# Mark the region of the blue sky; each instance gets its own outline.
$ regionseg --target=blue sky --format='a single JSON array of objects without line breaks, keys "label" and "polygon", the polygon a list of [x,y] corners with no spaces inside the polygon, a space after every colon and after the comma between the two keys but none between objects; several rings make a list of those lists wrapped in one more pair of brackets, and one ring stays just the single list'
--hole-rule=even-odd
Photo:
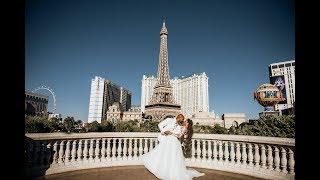
[{"label": "blue sky", "polygon": [[[206,72],[209,79],[209,93],[210,111],[214,110],[219,115],[228,112],[245,112],[248,118],[255,118],[263,108],[253,100],[253,92],[262,83],[269,82],[268,73],[268,65],[275,62],[290,60],[295,58],[294,1],[284,0],[253,0],[189,1],[163,1],[97,0],[45,0],[30,0],[26,2],[25,31],[26,60],[25,73],[25,85],[27,90],[32,90],[44,83],[53,89],[57,97],[57,112],[61,113],[64,117],[73,115],[76,119],[87,120],[91,79],[96,75],[109,79],[133,92],[132,104],[139,105],[141,93],[141,79],[143,74],[156,75],[160,41],[159,33],[164,17],[169,32],[168,41],[170,76],[183,76],[195,73]],[[49,110],[52,110],[52,102],[49,102]],[[48,94],[45,90],[39,93]]]}]

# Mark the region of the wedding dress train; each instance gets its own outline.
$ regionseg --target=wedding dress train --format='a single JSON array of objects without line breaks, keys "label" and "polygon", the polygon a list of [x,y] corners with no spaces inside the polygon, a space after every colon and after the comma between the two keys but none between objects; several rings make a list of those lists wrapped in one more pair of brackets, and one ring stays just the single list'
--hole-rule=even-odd
[{"label": "wedding dress train", "polygon": [[147,153],[142,155],[142,160],[146,168],[158,178],[165,180],[190,180],[194,177],[202,176],[205,173],[201,173],[193,169],[187,169],[185,163],[185,159],[182,151],[181,144],[177,137],[173,135],[163,136],[161,138],[160,144],[156,145],[154,149]]}]

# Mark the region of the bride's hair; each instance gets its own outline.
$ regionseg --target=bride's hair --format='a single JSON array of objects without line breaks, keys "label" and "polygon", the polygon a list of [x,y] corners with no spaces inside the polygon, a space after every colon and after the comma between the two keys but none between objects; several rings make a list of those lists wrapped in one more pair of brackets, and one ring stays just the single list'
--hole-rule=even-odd
[{"label": "bride's hair", "polygon": [[193,134],[193,123],[191,119],[188,119],[186,120],[188,125],[187,126],[186,133],[186,137],[183,136],[184,150],[184,155],[185,157],[189,157],[191,152],[191,141]]}]

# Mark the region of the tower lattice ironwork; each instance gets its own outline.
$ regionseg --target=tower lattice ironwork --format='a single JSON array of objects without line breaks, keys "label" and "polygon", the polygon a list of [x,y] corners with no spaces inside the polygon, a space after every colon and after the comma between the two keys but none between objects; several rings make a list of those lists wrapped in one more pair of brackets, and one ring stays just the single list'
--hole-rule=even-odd
[{"label": "tower lattice ironwork", "polygon": [[170,83],[169,67],[168,60],[168,50],[167,43],[168,31],[165,25],[164,21],[160,33],[160,46],[159,59],[157,77],[157,82],[154,88],[153,94],[150,100],[150,104],[145,106],[145,116],[151,116],[155,120],[162,120],[168,116],[175,116],[181,112],[181,106],[175,103],[173,95],[173,89]]}]

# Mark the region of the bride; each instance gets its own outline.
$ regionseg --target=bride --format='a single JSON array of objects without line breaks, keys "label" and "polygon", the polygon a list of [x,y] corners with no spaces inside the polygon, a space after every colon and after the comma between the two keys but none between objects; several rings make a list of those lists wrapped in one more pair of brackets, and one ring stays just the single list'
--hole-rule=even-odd
[{"label": "bride", "polygon": [[185,163],[185,159],[182,150],[181,144],[178,139],[188,136],[190,130],[187,130],[193,127],[186,121],[184,121],[184,117],[181,113],[175,118],[168,118],[160,122],[158,126],[161,132],[158,138],[159,144],[153,149],[149,152],[141,156],[144,166],[159,179],[170,180],[190,180],[194,177],[202,176],[205,173],[200,173],[193,169],[187,169]]}]

